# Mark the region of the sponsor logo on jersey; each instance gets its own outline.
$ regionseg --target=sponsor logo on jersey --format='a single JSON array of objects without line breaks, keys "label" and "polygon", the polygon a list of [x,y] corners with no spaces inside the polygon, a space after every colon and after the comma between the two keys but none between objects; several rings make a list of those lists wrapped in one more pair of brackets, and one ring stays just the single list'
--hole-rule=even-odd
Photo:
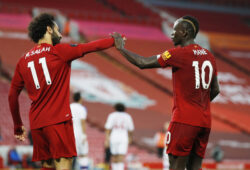
[{"label": "sponsor logo on jersey", "polygon": [[165,51],[162,56],[163,60],[165,61],[171,57],[171,54],[167,51]]},{"label": "sponsor logo on jersey", "polygon": [[44,47],[41,49],[39,49],[31,51],[27,53],[26,54],[25,58],[29,57],[30,56],[34,56],[32,55],[43,53],[41,52],[46,52],[50,51],[50,47]]},{"label": "sponsor logo on jersey", "polygon": [[193,50],[194,55],[207,55],[207,52],[203,49],[199,50]]}]

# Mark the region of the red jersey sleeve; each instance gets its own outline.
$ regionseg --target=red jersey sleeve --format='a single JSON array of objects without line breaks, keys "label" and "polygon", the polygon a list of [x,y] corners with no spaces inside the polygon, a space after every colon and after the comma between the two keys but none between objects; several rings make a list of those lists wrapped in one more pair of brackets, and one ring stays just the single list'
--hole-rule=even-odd
[{"label": "red jersey sleeve", "polygon": [[23,125],[20,114],[19,110],[19,106],[18,97],[20,93],[24,86],[24,82],[22,77],[20,73],[20,67],[19,62],[16,67],[16,69],[12,80],[10,89],[9,94],[8,101],[9,99],[9,105],[12,116],[12,117],[14,124],[14,134],[19,134],[22,132],[21,127]]},{"label": "red jersey sleeve", "polygon": [[74,45],[66,44],[59,44],[55,46],[60,55],[63,59],[66,62],[74,60],[81,57],[86,54],[92,52],[103,50],[112,47],[114,44],[114,39],[112,38],[105,38],[107,39],[102,39],[94,41],[88,43],[80,44],[72,44]]},{"label": "red jersey sleeve", "polygon": [[168,50],[161,54],[157,56],[159,64],[162,66],[160,67],[165,67],[169,66],[176,67],[181,67],[183,63],[182,55],[180,55],[181,50],[179,49],[181,48],[174,48],[169,50]]}]

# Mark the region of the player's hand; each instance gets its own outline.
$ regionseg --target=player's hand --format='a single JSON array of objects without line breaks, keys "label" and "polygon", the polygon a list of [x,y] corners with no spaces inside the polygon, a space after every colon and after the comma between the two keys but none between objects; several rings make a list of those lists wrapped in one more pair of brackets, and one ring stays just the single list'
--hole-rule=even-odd
[{"label": "player's hand", "polygon": [[119,50],[123,48],[124,48],[126,38],[121,36],[121,34],[114,32],[114,33],[110,35],[114,38],[115,42],[115,47]]},{"label": "player's hand", "polygon": [[26,135],[26,131],[24,127],[25,126],[21,126],[21,130],[20,128],[21,133],[20,134],[16,134],[14,135],[16,139],[20,140],[21,141],[25,141]]}]

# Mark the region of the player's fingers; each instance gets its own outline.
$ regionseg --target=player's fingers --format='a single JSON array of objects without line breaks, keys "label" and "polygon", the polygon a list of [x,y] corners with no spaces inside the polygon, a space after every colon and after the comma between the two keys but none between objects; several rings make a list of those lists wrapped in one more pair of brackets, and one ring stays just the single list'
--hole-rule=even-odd
[{"label": "player's fingers", "polygon": [[19,135],[15,135],[15,138],[19,140],[20,140],[20,136]]},{"label": "player's fingers", "polygon": [[16,139],[21,141],[25,141],[25,136],[23,135],[14,135]]},{"label": "player's fingers", "polygon": [[25,141],[25,137],[23,137],[25,136],[21,137],[20,141],[21,139],[21,141]]},{"label": "player's fingers", "polygon": [[25,130],[22,135],[25,137],[26,137],[26,133],[27,134]]}]

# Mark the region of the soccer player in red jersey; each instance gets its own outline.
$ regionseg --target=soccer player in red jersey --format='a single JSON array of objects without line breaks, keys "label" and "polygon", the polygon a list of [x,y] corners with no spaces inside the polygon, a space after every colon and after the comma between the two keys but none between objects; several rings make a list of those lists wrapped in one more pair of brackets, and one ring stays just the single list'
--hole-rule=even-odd
[{"label": "soccer player in red jersey", "polygon": [[9,93],[9,105],[12,115],[14,123],[14,133],[16,138],[22,141],[25,141],[25,130],[20,115],[18,97],[22,89],[25,87],[32,102],[29,115],[31,131],[34,144],[33,149],[33,161],[42,161],[43,169],[61,169],[68,170],[72,168],[72,157],[77,156],[76,151],[75,142],[72,124],[72,120],[70,108],[69,91],[71,64],[72,61],[81,57],[85,54],[105,49],[114,46],[114,40],[112,37],[83,44],[72,45],[66,44],[60,44],[60,40],[62,37],[52,15],[46,14],[41,14],[32,20],[28,27],[29,36],[37,45],[21,57],[16,67]]},{"label": "soccer player in red jersey", "polygon": [[173,90],[174,104],[171,122],[167,134],[167,152],[169,156],[170,165],[170,169],[175,170],[183,170],[187,167],[187,170],[197,170],[201,168],[202,159],[203,159],[208,141],[211,127],[211,122],[210,103],[219,93],[219,87],[217,79],[217,71],[215,57],[207,50],[196,44],[194,40],[199,30],[199,22],[193,17],[189,16],[185,16],[178,19],[175,23],[173,28],[173,32],[171,36],[173,42],[175,46],[180,46],[166,51],[162,54],[149,57],[143,57],[124,48],[124,42],[121,36],[117,33],[113,34],[115,41],[116,48],[125,56],[127,60],[141,69],[165,67],[171,66],[172,68]]}]

